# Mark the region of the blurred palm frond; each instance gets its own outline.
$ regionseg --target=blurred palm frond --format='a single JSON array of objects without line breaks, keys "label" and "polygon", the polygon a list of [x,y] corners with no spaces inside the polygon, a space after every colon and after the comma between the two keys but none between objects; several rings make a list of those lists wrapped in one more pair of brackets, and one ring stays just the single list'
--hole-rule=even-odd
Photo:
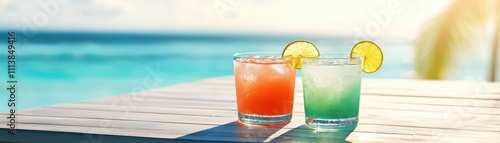
[{"label": "blurred palm frond", "polygon": [[476,31],[480,28],[485,28],[488,17],[487,5],[490,1],[486,0],[456,0],[445,10],[431,22],[431,25],[422,31],[416,40],[416,52],[415,67],[419,78],[428,79],[441,79],[446,78],[447,75],[457,63],[456,62],[461,54],[468,51],[468,49],[473,47],[473,43],[477,35]]}]

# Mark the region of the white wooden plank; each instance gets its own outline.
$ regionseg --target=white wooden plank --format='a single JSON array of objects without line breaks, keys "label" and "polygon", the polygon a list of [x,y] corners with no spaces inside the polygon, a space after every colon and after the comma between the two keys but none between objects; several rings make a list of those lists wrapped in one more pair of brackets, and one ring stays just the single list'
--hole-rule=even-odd
[{"label": "white wooden plank", "polygon": [[[164,97],[158,98],[147,97],[148,98],[138,98],[123,96],[108,97],[94,100],[87,101],[81,102],[84,103],[105,104],[128,105],[142,105],[146,106],[151,105],[151,106],[170,104],[174,105],[191,104],[199,104],[202,106],[212,107],[221,106],[229,104],[236,108],[235,97],[230,95],[223,97],[219,98],[211,97],[206,97],[210,95],[205,95],[195,96],[185,92],[184,96],[175,96],[165,95]],[[368,102],[386,103],[417,104],[439,105],[456,106],[468,106],[479,107],[500,108],[500,100],[474,99],[441,98],[425,97],[401,96],[393,96],[369,94],[362,94],[361,101]],[[303,104],[303,98],[301,93],[296,93],[295,100],[295,105],[299,105]]]},{"label": "white wooden plank", "polygon": [[[209,136],[216,136],[221,138],[214,138],[220,141],[228,141],[227,138],[237,139],[237,141],[248,141],[249,139],[258,140],[264,140],[271,136],[271,134],[256,134],[251,137],[247,135],[258,131],[273,130],[272,128],[252,127],[239,126],[234,123],[215,125],[183,124],[164,123],[154,122],[113,120],[101,119],[58,118],[54,119],[50,117],[32,117],[20,123],[22,129],[38,129],[32,127],[39,125],[50,125],[54,127],[47,128],[44,130],[59,131],[64,131],[79,132],[97,134],[123,135],[134,136],[140,136],[166,138],[178,138],[182,136],[186,139],[206,139],[211,137]],[[365,124],[361,123],[355,131],[362,133],[366,132],[371,133],[402,135],[406,135],[406,137],[412,137],[415,133],[423,137],[432,137],[434,134],[441,133],[441,136],[480,139],[493,139],[493,135],[499,132],[481,132],[464,130],[434,129],[416,127],[398,126],[392,126],[372,124]],[[308,137],[301,135],[306,134],[317,134],[312,130],[307,128],[305,129],[296,129],[293,127],[285,127],[283,128],[276,128],[276,130],[295,130],[295,132],[300,132],[304,134],[291,134],[289,137]],[[106,130],[102,131],[101,128],[111,128],[119,132],[116,133],[111,133]],[[69,126],[74,127],[71,129],[64,129],[56,128],[61,126],[65,127]],[[128,131],[138,131],[134,134],[129,134]],[[156,133],[163,131],[164,135]],[[194,130],[200,132],[190,132]],[[309,138],[315,138],[313,136]],[[89,130],[93,128],[94,130]]]},{"label": "white wooden plank", "polygon": [[[219,112],[224,114],[220,115],[210,114],[196,114],[200,112],[205,112],[209,113],[211,111],[192,109],[184,109],[185,114],[179,114],[176,112],[153,112],[149,111],[143,112],[134,112],[90,110],[84,110],[65,107],[66,108],[45,108],[34,110],[25,111],[18,114],[18,116],[37,116],[42,117],[46,116],[55,117],[68,117],[77,118],[100,119],[111,119],[156,122],[164,122],[184,124],[208,124],[215,125],[236,120],[236,112]],[[420,121],[426,121],[426,123],[420,123],[424,127],[435,127],[450,128],[450,126],[465,122],[470,126],[465,126],[455,129],[487,130],[500,131],[495,129],[500,128],[500,124],[496,124],[495,121],[498,120],[498,116],[482,115],[478,115],[466,117],[449,113],[430,112],[422,111],[406,111],[378,109],[369,109],[363,108],[360,112],[360,119],[361,123],[370,123],[379,124],[383,123],[389,125],[405,125],[418,126]],[[295,111],[293,120],[304,123],[304,114]],[[400,122],[408,123],[410,124],[395,124]],[[485,122],[489,122],[492,124],[483,125]],[[62,115],[58,113],[64,113]]]},{"label": "white wooden plank", "polygon": [[[194,140],[231,141],[259,142],[264,141],[314,142],[331,141],[330,135],[323,136],[302,127],[304,122],[302,91],[299,77],[298,78],[292,122],[283,128],[272,130],[260,127],[255,130],[248,130],[255,127],[238,126],[233,122],[237,119],[234,86],[234,79],[230,77],[222,77],[141,92],[142,94],[134,93],[79,102],[26,110],[18,112],[18,125],[20,129],[72,132],[159,138]],[[499,110],[500,104],[499,83],[468,81],[444,81],[363,79],[360,115],[360,124],[347,140],[358,142],[401,142],[416,141],[431,142],[436,141],[440,142],[457,141],[485,142],[499,140],[500,126]],[[8,114],[0,114],[0,118],[5,118]],[[3,119],[0,124],[6,124]]]}]

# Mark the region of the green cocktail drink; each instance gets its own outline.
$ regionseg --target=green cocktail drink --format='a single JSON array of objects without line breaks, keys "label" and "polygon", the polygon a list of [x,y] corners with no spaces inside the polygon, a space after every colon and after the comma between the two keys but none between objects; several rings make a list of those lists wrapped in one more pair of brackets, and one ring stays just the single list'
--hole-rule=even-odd
[{"label": "green cocktail drink", "polygon": [[306,116],[316,118],[322,118],[326,119],[335,118],[349,118],[358,116],[359,108],[360,80],[358,80],[349,87],[346,87],[346,89],[340,90],[332,90],[331,88],[319,87],[308,87],[304,93],[306,95],[304,99],[305,103]]},{"label": "green cocktail drink", "polygon": [[361,65],[362,57],[357,57],[351,58],[349,53],[327,53],[318,58],[302,58],[302,73],[304,100],[306,119],[306,124],[313,128],[320,129],[342,129],[348,127],[352,127],[357,125],[358,119],[360,95],[361,75]]}]

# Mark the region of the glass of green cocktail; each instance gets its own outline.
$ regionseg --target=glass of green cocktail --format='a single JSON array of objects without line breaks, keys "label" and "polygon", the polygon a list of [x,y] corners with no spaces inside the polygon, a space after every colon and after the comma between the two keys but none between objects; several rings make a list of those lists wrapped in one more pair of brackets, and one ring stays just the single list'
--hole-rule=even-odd
[{"label": "glass of green cocktail", "polygon": [[302,58],[302,75],[305,113],[306,117],[306,124],[311,127],[320,130],[336,130],[351,129],[357,126],[358,120],[361,80],[361,76],[363,56],[351,56],[351,53],[322,53],[320,57],[316,58]]}]

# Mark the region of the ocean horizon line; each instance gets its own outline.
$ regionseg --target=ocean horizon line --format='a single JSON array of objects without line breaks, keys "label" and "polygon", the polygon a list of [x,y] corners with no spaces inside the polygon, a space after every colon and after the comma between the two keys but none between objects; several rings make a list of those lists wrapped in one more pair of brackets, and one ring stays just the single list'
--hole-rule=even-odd
[{"label": "ocean horizon line", "polygon": [[[105,31],[101,32],[97,31],[40,31],[28,33],[26,32],[19,32],[12,30],[16,33],[16,37],[19,43],[34,43],[49,44],[65,42],[94,42],[104,44],[108,43],[112,44],[123,43],[148,42],[150,43],[172,41],[217,41],[221,42],[236,41],[282,41],[305,40],[353,40],[347,36],[332,36],[308,34],[293,34],[271,33],[250,33],[202,32],[173,32],[169,33],[165,32],[160,33],[158,32],[137,32],[129,31],[125,32],[109,31]],[[6,33],[11,32],[8,30],[0,30],[0,33]],[[0,37],[7,38],[8,34],[2,34]]]}]

